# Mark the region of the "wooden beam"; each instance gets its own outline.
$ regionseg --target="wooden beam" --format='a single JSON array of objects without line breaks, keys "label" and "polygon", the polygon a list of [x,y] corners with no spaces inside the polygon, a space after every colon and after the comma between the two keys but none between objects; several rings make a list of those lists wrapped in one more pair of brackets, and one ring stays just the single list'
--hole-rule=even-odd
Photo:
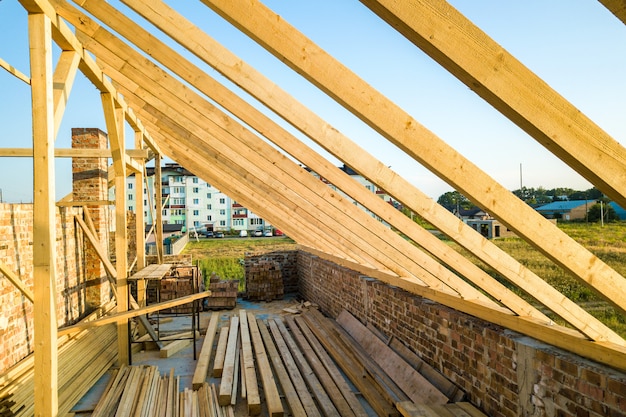
[{"label": "wooden beam", "polygon": [[[146,190],[144,187],[145,182],[144,178],[145,166],[145,160],[143,161],[139,161],[140,171],[135,172],[135,192],[137,200],[136,203],[135,215],[136,215],[135,227],[137,259],[137,269],[142,269],[146,266],[146,261],[145,257],[146,253],[145,248],[145,222],[143,198],[145,194]],[[143,150],[143,134],[139,131],[135,131],[135,148]]]},{"label": "wooden beam", "polygon": [[153,182],[154,184],[156,205],[159,209],[156,213],[156,217],[153,217],[153,222],[155,229],[155,235],[158,263],[163,263],[163,209],[161,208],[162,200],[162,184],[161,161],[161,154],[156,154],[154,159],[155,169]]},{"label": "wooden beam", "polygon": [[[626,206],[626,149],[525,66],[450,5],[433,1],[413,2],[400,4],[390,0],[362,0],[363,3],[480,96],[554,154],[587,179],[620,205]],[[432,35],[434,27],[441,29],[437,36]]]},{"label": "wooden beam", "polygon": [[[54,158],[72,158],[76,157],[87,158],[112,158],[112,153],[110,149],[80,149],[72,148],[62,149],[56,148],[54,151]],[[33,157],[33,152],[32,148],[0,148],[0,157]],[[125,153],[130,158],[135,158],[148,159],[149,154],[147,149],[127,149]]]},{"label": "wooden beam", "polygon": [[[113,160],[113,165],[115,172],[115,243],[116,265],[116,278],[118,311],[122,312],[128,310],[127,263],[128,242],[127,237],[126,198],[126,165],[124,159],[125,150],[123,109],[119,109],[116,105],[113,96],[109,93],[101,93],[101,97]],[[128,365],[130,361],[128,350],[129,340],[128,326],[126,321],[122,320],[118,324],[118,355],[120,363]]]},{"label": "wooden beam", "polygon": [[212,312],[200,353],[197,361],[196,366],[192,380],[192,388],[197,391],[206,382],[214,339],[217,330],[219,318],[219,313],[215,312]]},{"label": "wooden beam", "polygon": [[81,58],[79,54],[73,50],[61,52],[54,74],[53,81],[53,86],[54,90],[53,94],[54,116],[54,133],[56,138],[67,104]]},{"label": "wooden beam", "polygon": [[227,346],[226,353],[219,391],[219,405],[224,406],[230,404],[233,387],[232,387],[234,378],[235,366],[235,360],[237,348],[237,343],[239,328],[239,317],[235,315],[230,320],[229,333],[227,341]]},{"label": "wooden beam", "polygon": [[60,337],[64,335],[75,333],[75,332],[93,327],[97,327],[116,322],[152,313],[158,311],[171,308],[198,300],[209,296],[212,292],[206,291],[182,297],[176,299],[154,304],[138,309],[120,312],[92,321],[78,324],[62,328],[58,330],[58,336]]},{"label": "wooden beam", "polygon": [[34,295],[32,291],[26,287],[26,286],[19,276],[12,271],[7,265],[0,261],[0,272],[5,275],[14,286],[28,299],[32,302],[34,302]]},{"label": "wooden beam", "polygon": [[[257,377],[256,375],[251,338],[246,310],[242,309],[239,312],[239,323],[243,361],[242,362],[242,371],[246,381],[247,394],[246,397],[248,409],[248,414],[252,416],[259,415],[261,411],[261,403]],[[220,405],[222,405],[222,399],[220,396]],[[229,396],[228,403],[231,401]]]},{"label": "wooden beam", "polygon": [[57,321],[56,298],[56,240],[55,175],[53,154],[54,144],[54,119],[52,73],[52,28],[50,19],[42,13],[28,13],[32,102],[34,193],[33,206],[33,245],[34,323],[35,342],[34,357],[34,399],[36,416],[57,416],[59,403],[58,390]]},{"label": "wooden beam", "polygon": [[626,1],[622,0],[598,0],[603,5],[621,21],[626,25]]},{"label": "wooden beam", "polygon": [[274,376],[258,325],[256,318],[252,312],[247,312],[248,324],[250,331],[250,335],[254,348],[254,352],[256,359],[256,363],[259,369],[259,373],[262,382],[265,401],[268,411],[269,417],[279,417],[283,416],[284,412],[281,399],[278,390]]},{"label": "wooden beam", "polygon": [[30,85],[30,77],[29,77],[18,70],[7,62],[1,58],[0,59],[0,67],[4,68],[7,71],[19,79]]}]

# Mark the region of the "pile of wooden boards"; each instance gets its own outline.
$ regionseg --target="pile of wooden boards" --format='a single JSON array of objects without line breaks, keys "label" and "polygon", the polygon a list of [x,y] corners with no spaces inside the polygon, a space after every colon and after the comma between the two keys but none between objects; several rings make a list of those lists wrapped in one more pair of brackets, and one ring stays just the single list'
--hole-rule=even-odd
[{"label": "pile of wooden boards", "polygon": [[[115,325],[111,324],[82,331],[59,338],[58,355],[58,381],[59,415],[66,415],[80,399],[110,367],[117,359],[117,333]],[[34,416],[34,400],[33,396],[34,388],[34,355],[30,355],[10,369],[0,377],[0,416]],[[97,312],[87,317],[84,321],[94,320],[113,308],[114,303],[110,303]]]},{"label": "pile of wooden boards", "polygon": [[239,280],[221,280],[216,274],[212,274],[210,278],[209,287],[211,294],[206,300],[208,309],[231,309],[235,307],[237,302]]},{"label": "pile of wooden boards", "polygon": [[245,285],[246,283],[245,297],[249,300],[254,300],[269,301],[283,298],[284,294],[284,284],[280,264],[274,261],[261,259],[261,260],[254,262],[246,268]]},{"label": "pile of wooden boards", "polygon": [[160,375],[157,366],[124,366],[114,371],[104,392],[93,412],[91,417],[151,417],[155,416],[174,417],[223,417],[234,416],[232,409],[228,410],[217,405],[215,387],[205,383],[198,390],[180,389],[180,378],[174,375],[174,369],[171,369],[169,374]]}]

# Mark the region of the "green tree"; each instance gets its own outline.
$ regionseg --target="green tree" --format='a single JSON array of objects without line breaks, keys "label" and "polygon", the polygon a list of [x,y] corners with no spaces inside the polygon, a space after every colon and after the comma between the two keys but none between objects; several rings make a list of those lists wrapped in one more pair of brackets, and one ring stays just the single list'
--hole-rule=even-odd
[{"label": "green tree", "polygon": [[613,207],[605,202],[603,202],[602,205],[599,203],[593,205],[588,211],[588,222],[600,222],[602,214],[604,217],[604,222],[608,222],[620,220],[616,212]]},{"label": "green tree", "polygon": [[462,194],[457,191],[451,191],[443,194],[438,198],[437,203],[449,209],[457,209],[455,208],[464,209],[468,209],[473,207],[473,203],[467,198]]}]

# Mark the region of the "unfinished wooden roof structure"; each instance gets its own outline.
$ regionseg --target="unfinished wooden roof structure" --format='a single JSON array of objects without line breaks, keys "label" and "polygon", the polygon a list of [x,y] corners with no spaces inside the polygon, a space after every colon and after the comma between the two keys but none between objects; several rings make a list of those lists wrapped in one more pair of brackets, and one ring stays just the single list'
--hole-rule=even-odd
[{"label": "unfinished wooden roof structure", "polygon": [[[626,371],[626,341],[433,200],[218,43],[160,0],[121,0],[125,4],[346,165],[354,169],[432,225],[568,323],[568,327],[555,325],[548,317],[410,219],[366,189],[309,146],[105,1],[83,0],[19,0],[28,13],[31,71],[26,76],[2,61],[3,67],[32,86],[34,180],[34,293],[22,289],[35,304],[35,401],[38,415],[56,415],[56,326],[54,301],[54,208],[54,174],[55,140],[73,82],[80,70],[100,91],[113,162],[111,173],[115,185],[118,304],[127,309],[125,250],[126,245],[125,180],[133,172],[141,178],[148,156],[156,158],[157,176],[162,156],[171,158],[277,226],[307,250],[421,296],[611,366]],[[622,313],[626,312],[626,279],[556,227],[405,112],[257,0],[201,0],[205,4],[405,152],[490,213],[566,271],[596,291]],[[450,5],[441,0],[360,0],[365,5],[518,126],[620,205],[626,208],[626,150]],[[393,227],[386,227],[302,168],[304,164]],[[626,22],[626,4],[621,0],[600,0],[621,22]],[[124,131],[129,124],[135,133],[135,150],[125,149]],[[123,324],[119,326],[121,358],[126,346]],[[53,65],[52,42],[62,49],[59,60]],[[138,210],[138,224],[143,224],[143,214]],[[231,114],[227,114],[211,103],[216,102]]]}]

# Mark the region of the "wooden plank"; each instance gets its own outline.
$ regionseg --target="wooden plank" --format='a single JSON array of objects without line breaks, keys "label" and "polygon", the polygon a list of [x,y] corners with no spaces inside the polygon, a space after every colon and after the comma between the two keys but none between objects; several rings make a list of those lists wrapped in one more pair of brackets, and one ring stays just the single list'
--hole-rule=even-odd
[{"label": "wooden plank", "polygon": [[310,389],[313,393],[320,408],[326,417],[337,416],[341,416],[326,391],[325,388],[315,374],[309,364],[293,339],[282,321],[279,317],[273,319],[291,353],[293,356],[297,365],[300,370]]},{"label": "wooden plank", "polygon": [[[306,324],[301,317],[295,317],[294,320],[302,332],[302,333],[326,368],[349,405],[353,413],[358,417],[367,417],[367,413],[351,388],[345,378],[336,365]],[[288,322],[291,328],[291,323],[289,320]]]},{"label": "wooden plank", "polygon": [[229,329],[226,325],[220,329],[220,333],[217,346],[216,351],[213,368],[213,376],[219,378],[223,375],[222,374],[226,352],[226,348],[228,340],[228,335]]},{"label": "wooden plank", "polygon": [[409,397],[412,401],[422,404],[444,404],[448,402],[448,398],[413,368],[406,363],[398,354],[372,333],[361,323],[353,316],[345,310],[342,310],[336,320],[364,349],[398,385]]},{"label": "wooden plank", "polygon": [[295,417],[308,417],[299,398],[296,390],[282,361],[279,353],[264,322],[260,319],[257,319],[258,328],[265,345],[268,356],[272,363],[273,368],[276,373],[278,379],[284,396],[288,405],[292,416]]},{"label": "wooden plank", "polygon": [[465,397],[465,393],[458,387],[450,381],[443,375],[423,360],[396,337],[387,338],[381,334],[369,322],[366,327],[374,333],[377,333],[377,337],[380,339],[392,349],[410,365],[427,379],[430,383],[447,396],[450,401],[455,402],[461,401]]},{"label": "wooden plank", "polygon": [[351,381],[361,393],[378,415],[393,415],[397,414],[391,399],[383,395],[376,386],[377,382],[371,374],[365,371],[364,367],[352,351],[350,351],[347,345],[341,341],[337,334],[333,333],[333,328],[331,320],[324,318],[320,313],[315,310],[308,310],[301,316],[305,321],[310,329]]},{"label": "wooden plank", "polygon": [[0,67],[4,68],[6,70],[13,75],[27,84],[30,84],[30,78],[1,58],[0,59]]},{"label": "wooden plank", "polygon": [[[248,413],[251,415],[259,415],[261,411],[260,397],[258,383],[255,369],[254,360],[246,310],[243,309],[239,311],[240,330],[243,364],[242,370],[245,376],[246,381]],[[225,403],[222,403],[222,399],[220,397],[220,405],[227,405],[230,401],[230,396]]]},{"label": "wooden plank", "polygon": [[197,362],[192,381],[192,386],[195,391],[200,388],[206,380],[208,372],[213,343],[218,324],[219,314],[215,312],[212,312],[200,353]]},{"label": "wooden plank", "polygon": [[204,291],[206,292],[197,293],[179,298],[158,303],[139,309],[112,314],[90,322],[82,322],[75,325],[69,326],[59,329],[58,334],[60,336],[73,333],[78,331],[111,323],[121,319],[127,319],[144,315],[157,311],[178,306],[187,303],[204,298],[210,295],[211,291]]},{"label": "wooden plank", "polygon": [[334,380],[328,372],[324,365],[315,352],[296,324],[292,316],[286,316],[285,319],[291,331],[291,335],[296,342],[311,368],[315,373],[321,384],[335,406],[337,410],[342,417],[346,417],[355,416],[355,414],[337,386]]},{"label": "wooden plank", "polygon": [[417,404],[411,401],[404,401],[396,403],[396,407],[404,417],[450,417],[450,413],[442,414],[434,410],[429,406],[421,404]]},{"label": "wooden plank", "polygon": [[[240,361],[241,363],[240,354],[241,351],[239,347],[240,343],[240,336],[238,336],[237,341],[236,354],[234,364],[234,370],[233,383],[231,397],[230,405],[235,406],[237,402],[237,393],[240,376]],[[245,387],[242,387],[242,391],[245,390]]]},{"label": "wooden plank", "polygon": [[319,417],[321,414],[314,402],[311,394],[308,389],[303,376],[300,371],[275,321],[269,319],[268,325],[275,341],[276,346],[280,354],[297,393],[299,397],[307,416],[312,416]]},{"label": "wooden plank", "polygon": [[239,317],[233,316],[230,321],[228,341],[227,346],[223,372],[222,374],[219,391],[219,405],[225,405],[230,403],[234,373],[234,361],[236,356],[237,342],[237,337],[239,329]]},{"label": "wooden plank", "polygon": [[266,406],[270,417],[279,417],[283,416],[284,412],[282,403],[266,351],[256,319],[253,313],[248,312],[247,315],[250,334],[254,349],[257,364],[262,383]]},{"label": "wooden plank", "polygon": [[192,340],[188,339],[180,339],[174,341],[167,344],[162,348],[160,350],[160,358],[168,358],[182,350],[191,345]]}]

